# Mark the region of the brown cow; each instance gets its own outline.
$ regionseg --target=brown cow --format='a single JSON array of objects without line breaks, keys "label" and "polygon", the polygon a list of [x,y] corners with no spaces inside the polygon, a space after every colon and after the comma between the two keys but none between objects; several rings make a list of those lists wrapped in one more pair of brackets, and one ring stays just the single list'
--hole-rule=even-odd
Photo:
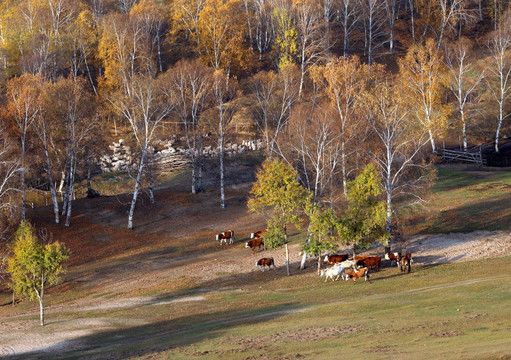
[{"label": "brown cow", "polygon": [[268,229],[263,229],[265,230],[260,230],[253,233],[252,232],[250,238],[253,239],[258,237],[262,238],[264,234],[267,230]]},{"label": "brown cow", "polygon": [[348,255],[346,254],[334,254],[330,255],[326,255],[323,261],[324,262],[329,264],[327,265],[333,265],[336,263],[342,262],[348,259]]},{"label": "brown cow", "polygon": [[368,256],[356,256],[353,258],[349,258],[349,260],[353,260],[357,262],[362,260],[366,258]]},{"label": "brown cow", "polygon": [[269,258],[263,258],[259,259],[256,263],[256,267],[258,267],[261,271],[265,271],[265,269],[267,266],[269,271],[273,265],[273,267],[274,271],[276,269],[273,257]]},{"label": "brown cow", "polygon": [[261,248],[264,248],[264,243],[262,238],[258,237],[255,238],[246,242],[245,247],[246,248],[251,248],[254,253],[257,247],[258,250],[261,250]]},{"label": "brown cow", "polygon": [[373,256],[369,256],[371,257],[365,257],[360,260],[357,261],[357,266],[361,266],[369,268],[374,267],[377,272],[378,270],[379,272],[380,268],[381,257]]},{"label": "brown cow", "polygon": [[398,252],[394,252],[390,253],[386,253],[385,255],[385,259],[387,260],[390,260],[392,266],[392,262],[394,261],[396,262],[396,266],[400,266],[399,265],[401,258],[401,254]]},{"label": "brown cow", "polygon": [[366,267],[358,269],[357,269],[348,274],[348,278],[353,278],[354,280],[354,284],[356,283],[357,279],[364,277],[366,282],[367,281],[369,280],[370,284],[371,282],[369,279],[369,273],[368,275],[369,269]]},{"label": "brown cow", "polygon": [[229,230],[220,233],[216,235],[216,240],[219,241],[220,241],[220,245],[222,245],[222,242],[225,242],[226,246],[229,239],[229,244],[232,244],[234,240],[234,232],[233,230]]},{"label": "brown cow", "polygon": [[400,266],[401,272],[404,272],[408,267],[408,271],[406,272],[410,273],[411,271],[411,264],[413,261],[411,252],[407,251],[406,256],[402,257],[400,261]]}]

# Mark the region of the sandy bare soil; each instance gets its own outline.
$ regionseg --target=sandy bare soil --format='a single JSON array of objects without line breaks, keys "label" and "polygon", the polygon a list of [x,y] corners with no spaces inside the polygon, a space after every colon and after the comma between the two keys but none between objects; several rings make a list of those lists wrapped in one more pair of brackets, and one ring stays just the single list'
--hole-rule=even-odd
[{"label": "sandy bare soil", "polygon": [[[135,326],[144,325],[143,321],[135,319],[89,318],[79,318],[50,323],[42,329],[34,320],[16,320],[20,315],[3,306],[0,311],[4,320],[0,322],[0,355],[17,354],[34,351],[49,352],[63,348],[70,349],[81,345],[73,340],[96,332],[113,329],[119,326],[131,325]],[[172,259],[149,259],[139,262],[136,267],[122,269],[126,280],[121,284],[125,292],[147,286],[149,277],[156,282],[159,278],[176,277],[192,274],[204,280],[210,280],[228,274],[234,274],[256,272],[255,263],[262,253],[254,254],[248,249],[244,249],[240,243],[225,248],[222,252],[208,253],[192,258]],[[416,236],[395,246],[404,247],[413,253],[415,265],[465,261],[491,257],[499,257],[511,254],[511,232],[495,232],[480,231],[466,234],[441,234]],[[149,297],[124,297],[106,300],[95,300],[93,305],[88,298],[71,304],[54,306],[47,309],[47,313],[62,311],[85,311],[129,308],[135,306],[148,306],[166,303],[203,301],[205,297],[200,295],[174,299],[162,300]],[[265,251],[263,256],[273,256],[278,267],[282,268],[285,263],[285,256],[283,250]],[[290,246],[290,261],[295,272],[300,260],[298,245]],[[119,278],[93,279],[97,286],[113,286]],[[382,248],[367,250],[367,254],[382,254]],[[165,261],[176,262],[171,268],[163,266]],[[204,293],[222,291],[222,289],[204,289]],[[78,268],[70,273],[71,277],[75,276],[82,270]],[[308,265],[313,268],[315,260],[309,260]],[[333,329],[332,331],[352,331],[349,329]],[[236,341],[250,341],[248,338]],[[38,312],[34,309],[33,315]],[[87,276],[83,273],[79,276]]]}]

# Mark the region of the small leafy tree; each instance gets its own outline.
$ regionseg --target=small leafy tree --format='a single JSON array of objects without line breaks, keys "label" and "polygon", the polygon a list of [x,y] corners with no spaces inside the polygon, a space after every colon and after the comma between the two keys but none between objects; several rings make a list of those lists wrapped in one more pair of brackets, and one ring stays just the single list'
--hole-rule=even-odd
[{"label": "small leafy tree", "polygon": [[37,238],[34,227],[30,223],[23,221],[16,232],[12,247],[13,256],[8,258],[8,270],[11,275],[11,287],[15,295],[27,296],[30,300],[38,298],[40,307],[40,324],[44,327],[44,296],[45,286],[57,284],[61,280],[60,275],[64,273],[65,269],[62,264],[69,257],[69,251],[64,245],[57,242],[45,244]]},{"label": "small leafy tree", "polygon": [[340,221],[340,238],[348,245],[353,245],[353,256],[355,256],[357,249],[366,249],[374,241],[383,241],[387,239],[386,224],[386,203],[377,198],[383,193],[380,176],[376,164],[370,163],[356,179],[348,183],[348,207]]},{"label": "small leafy tree", "polygon": [[335,242],[338,237],[339,220],[333,209],[324,209],[318,204],[309,206],[308,211],[310,223],[309,230],[309,239],[302,248],[302,251],[310,255],[317,256],[318,260],[318,275],[321,267],[321,258],[323,253],[334,251],[336,248]]},{"label": "small leafy tree", "polygon": [[265,245],[270,248],[274,249],[285,244],[286,252],[286,261],[287,273],[289,276],[289,259],[287,243],[287,228],[288,224],[292,224],[299,228],[302,222],[301,215],[304,211],[311,198],[310,192],[301,185],[297,180],[297,174],[291,165],[283,163],[280,159],[266,159],[261,168],[257,174],[257,180],[250,192],[253,197],[248,201],[247,205],[250,211],[258,213],[264,216],[268,219],[268,230],[265,234]]}]

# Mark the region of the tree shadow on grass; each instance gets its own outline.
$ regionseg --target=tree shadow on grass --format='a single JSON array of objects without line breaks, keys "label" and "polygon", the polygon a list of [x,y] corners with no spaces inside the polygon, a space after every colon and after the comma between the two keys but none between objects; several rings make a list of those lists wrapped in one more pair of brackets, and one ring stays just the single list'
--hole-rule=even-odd
[{"label": "tree shadow on grass", "polygon": [[509,229],[511,222],[511,213],[509,205],[509,197],[502,196],[498,198],[480,201],[467,205],[453,208],[439,213],[437,218],[435,224],[425,229],[424,233],[466,232],[480,230],[485,230],[492,231]]},{"label": "tree shadow on grass", "polygon": [[212,313],[186,316],[172,320],[153,323],[145,325],[113,330],[104,331],[70,340],[64,341],[42,350],[13,355],[6,355],[3,359],[15,360],[63,359],[80,359],[84,358],[105,359],[122,359],[149,355],[160,352],[188,346],[206,339],[212,339],[223,336],[224,332],[229,328],[241,325],[255,324],[274,320],[287,314],[303,310],[305,306],[295,303],[286,303],[275,306],[263,307],[239,311],[220,311]]}]

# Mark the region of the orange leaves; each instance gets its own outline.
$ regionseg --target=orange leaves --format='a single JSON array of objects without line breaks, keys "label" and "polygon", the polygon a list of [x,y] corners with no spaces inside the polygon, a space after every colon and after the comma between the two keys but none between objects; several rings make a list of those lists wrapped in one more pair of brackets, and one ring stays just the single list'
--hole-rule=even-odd
[{"label": "orange leaves", "polygon": [[425,45],[415,45],[410,48],[405,57],[399,61],[400,73],[400,79],[399,86],[404,87],[403,92],[405,98],[417,120],[424,128],[428,130],[433,151],[435,151],[434,135],[440,133],[446,129],[450,112],[449,107],[442,103],[443,94],[446,90],[445,75],[446,69],[443,63],[443,59],[436,46],[435,42],[430,38]]},{"label": "orange leaves", "polygon": [[204,60],[210,65],[217,70],[222,69],[229,73],[233,66],[238,69],[242,68],[248,55],[248,50],[245,44],[244,36],[245,28],[241,14],[243,13],[241,0],[206,0],[205,4],[199,14],[197,34],[199,41],[199,52]]}]

